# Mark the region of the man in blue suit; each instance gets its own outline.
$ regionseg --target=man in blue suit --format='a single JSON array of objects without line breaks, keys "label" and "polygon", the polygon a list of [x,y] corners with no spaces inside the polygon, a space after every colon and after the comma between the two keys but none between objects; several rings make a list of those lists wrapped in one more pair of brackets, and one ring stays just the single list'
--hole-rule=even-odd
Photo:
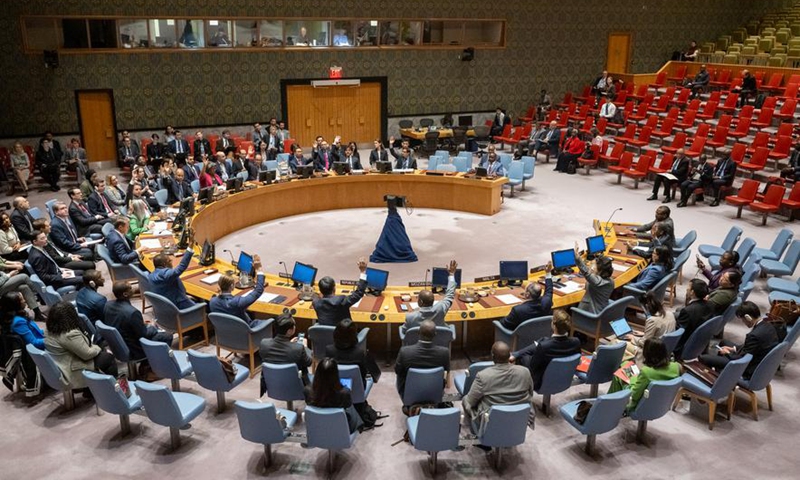
[{"label": "man in blue suit", "polygon": [[190,148],[188,142],[182,138],[182,134],[179,130],[175,130],[175,139],[169,142],[169,149],[175,157],[177,163],[181,164],[185,162],[189,156],[190,152]]},{"label": "man in blue suit", "polygon": [[526,320],[551,315],[552,313],[552,298],[553,294],[552,271],[552,263],[548,262],[545,268],[546,275],[545,280],[544,295],[541,286],[538,282],[530,282],[526,288],[527,301],[513,307],[508,315],[500,321],[504,327],[513,330]]},{"label": "man in blue suit", "polygon": [[723,186],[729,186],[732,184],[735,177],[737,168],[735,162],[731,159],[729,155],[718,162],[714,169],[711,183],[712,191],[713,189],[714,200],[711,204],[712,207],[719,206],[722,189]]},{"label": "man in blue suit", "polygon": [[642,270],[632,283],[628,284],[629,287],[644,291],[648,291],[658,283],[672,269],[673,263],[673,259],[670,247],[661,245],[654,248],[651,255],[652,263]]},{"label": "man in blue suit", "polygon": [[76,303],[78,312],[86,316],[93,324],[98,320],[105,322],[104,310],[108,299],[103,295],[96,291],[105,285],[102,274],[97,270],[91,269],[84,272],[83,276],[84,288],[79,291],[76,298]]},{"label": "man in blue suit", "polygon": [[183,256],[181,261],[177,267],[172,268],[172,260],[167,254],[163,253],[156,255],[153,259],[154,271],[147,274],[152,287],[153,292],[166,298],[173,302],[178,309],[182,310],[194,306],[195,302],[188,297],[183,283],[180,279],[180,275],[188,268],[194,253],[192,249],[187,249]]},{"label": "man in blue suit", "polygon": [[548,129],[541,132],[540,137],[536,139],[534,149],[532,156],[536,157],[540,150],[545,149],[554,156],[558,156],[558,148],[561,138],[561,132],[556,121],[551,121]]},{"label": "man in blue suit", "polygon": [[79,235],[75,226],[69,217],[67,205],[62,202],[59,202],[54,205],[53,210],[55,215],[51,224],[51,230],[50,237],[56,247],[65,252],[78,255],[84,260],[92,260],[94,257],[92,250],[87,246],[86,238]]},{"label": "man in blue suit", "polygon": [[129,218],[120,216],[114,220],[114,229],[106,238],[106,246],[109,252],[111,258],[115,263],[119,263],[127,265],[134,264],[139,265],[139,253],[145,247],[134,249],[127,237],[127,233],[129,228]]},{"label": "man in blue suit", "polygon": [[73,286],[79,289],[83,287],[82,271],[78,270],[62,269],[50,255],[44,249],[47,243],[47,237],[45,233],[40,231],[33,240],[29,254],[28,261],[35,273],[46,285],[51,286],[57,289],[67,286]]},{"label": "man in blue suit", "polygon": [[297,173],[297,168],[306,165],[311,164],[311,161],[306,159],[303,155],[302,148],[298,147],[288,161],[288,165],[292,173]]},{"label": "man in blue suit", "polygon": [[244,295],[236,296],[232,294],[235,283],[234,277],[227,275],[221,276],[218,282],[220,294],[211,298],[209,302],[209,310],[213,313],[223,313],[239,318],[247,323],[252,328],[256,328],[263,320],[252,320],[247,311],[250,306],[257,301],[259,297],[263,294],[265,286],[265,277],[263,272],[260,257],[257,255],[253,255],[253,267],[257,274],[256,284],[253,290]]},{"label": "man in blue suit", "polygon": [[358,266],[360,273],[360,277],[356,288],[351,291],[349,295],[335,295],[335,282],[333,278],[326,276],[319,281],[319,287],[322,297],[313,299],[313,306],[318,318],[317,322],[319,325],[336,326],[342,320],[346,318],[351,318],[350,307],[360,301],[365,293],[367,284],[366,282],[367,278],[366,274],[367,262],[365,258],[358,259]]},{"label": "man in blue suit", "polygon": [[144,338],[157,342],[162,342],[171,345],[173,338],[173,334],[166,332],[161,332],[153,325],[145,325],[141,311],[131,305],[130,300],[134,293],[131,285],[123,280],[114,283],[112,290],[115,300],[107,302],[104,311],[105,323],[117,329],[128,348],[132,359],[137,360],[146,358],[139,339]]}]

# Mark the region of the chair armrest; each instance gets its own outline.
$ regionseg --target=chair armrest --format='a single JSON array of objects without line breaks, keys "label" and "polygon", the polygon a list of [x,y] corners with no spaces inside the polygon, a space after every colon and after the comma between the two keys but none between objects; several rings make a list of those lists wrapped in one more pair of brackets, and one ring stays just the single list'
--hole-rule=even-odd
[{"label": "chair armrest", "polygon": [[103,234],[93,233],[89,235],[89,239],[90,238],[94,240],[98,240],[103,238]]},{"label": "chair armrest", "polygon": [[357,336],[358,340],[358,344],[361,344],[365,342],[367,337],[370,330],[370,329],[371,328],[368,327],[364,328],[359,331]]},{"label": "chair armrest", "polygon": [[646,294],[646,291],[630,286],[625,285],[627,286],[623,286],[623,291],[625,294],[625,296],[631,295],[637,298]]},{"label": "chair armrest", "polygon": [[573,320],[576,315],[583,317],[594,320],[598,320],[600,317],[600,313],[593,313],[574,307],[570,310],[573,317]]},{"label": "chair armrest", "polygon": [[199,324],[206,321],[206,309],[207,303],[202,302],[193,306],[183,310],[179,310],[178,321],[181,324],[182,328],[187,328],[191,326]]},{"label": "chair armrest", "polygon": [[268,327],[271,327],[275,320],[274,318],[270,318],[263,321],[259,322],[259,326],[258,324],[255,328],[250,327],[249,332],[252,336],[252,334],[257,334],[261,332]]},{"label": "chair armrest", "polygon": [[205,310],[205,309],[207,305],[205,302],[200,302],[191,307],[181,310],[179,310],[179,314],[182,315],[190,315],[194,313],[199,310]]}]

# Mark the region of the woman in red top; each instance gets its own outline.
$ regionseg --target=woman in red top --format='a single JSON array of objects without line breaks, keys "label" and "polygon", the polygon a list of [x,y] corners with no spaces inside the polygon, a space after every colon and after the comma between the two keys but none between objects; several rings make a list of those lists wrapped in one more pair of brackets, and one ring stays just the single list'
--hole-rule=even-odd
[{"label": "woman in red top", "polygon": [[204,160],[203,167],[203,172],[200,176],[199,181],[201,188],[205,188],[214,186],[218,186],[223,184],[222,179],[216,173],[216,164],[207,160]]},{"label": "woman in red top", "polygon": [[579,137],[579,131],[576,129],[569,129],[561,151],[558,156],[556,168],[553,170],[561,172],[567,172],[567,165],[572,162],[577,162],[577,160],[583,152],[585,146],[583,141]]}]

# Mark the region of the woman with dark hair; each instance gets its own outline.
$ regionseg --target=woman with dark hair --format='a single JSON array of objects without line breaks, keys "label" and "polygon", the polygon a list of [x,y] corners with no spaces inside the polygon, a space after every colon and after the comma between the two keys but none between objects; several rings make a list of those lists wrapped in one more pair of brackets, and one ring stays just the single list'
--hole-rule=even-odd
[{"label": "woman with dark hair", "polygon": [[601,256],[596,259],[594,267],[590,269],[584,262],[579,253],[579,247],[576,241],[575,248],[575,253],[576,263],[581,273],[584,277],[586,281],[586,289],[584,295],[577,308],[592,313],[598,313],[607,305],[610,297],[614,289],[613,274],[613,259],[605,256]]},{"label": "woman with dark hair", "polygon": [[47,332],[44,345],[70,385],[74,388],[85,388],[85,381],[81,370],[99,371],[117,378],[118,373],[116,362],[112,355],[97,345],[93,345],[82,329],[82,322],[75,307],[69,302],[59,302],[49,310],[46,326]]},{"label": "woman with dark hair", "polygon": [[28,317],[25,310],[26,303],[23,297],[19,292],[11,291],[4,294],[0,300],[0,331],[5,334],[12,333],[19,335],[25,344],[31,344],[40,349],[44,349],[44,333],[36,323]]},{"label": "woman with dark hair", "polygon": [[333,335],[333,344],[326,346],[325,357],[335,359],[339,364],[346,365],[356,365],[359,367],[363,383],[366,388],[367,383],[366,378],[369,373],[376,382],[381,372],[376,372],[377,366],[367,352],[365,346],[359,345],[358,340],[358,329],[356,324],[350,319],[343,319],[336,325]]},{"label": "woman with dark hair", "polygon": [[350,389],[342,385],[339,378],[338,365],[335,359],[325,358],[318,364],[314,374],[312,385],[305,387],[304,392],[306,404],[312,406],[323,408],[343,408],[347,416],[350,434],[363,426],[363,422],[360,416],[353,406]]},{"label": "woman with dark hair", "polygon": [[585,145],[579,136],[580,131],[576,128],[569,128],[565,139],[557,159],[557,163],[554,171],[565,173],[567,173],[569,164],[576,163],[578,158],[580,157],[584,150]]},{"label": "woman with dark hair", "polygon": [[635,360],[637,364],[641,364],[643,360],[642,348],[648,339],[655,338],[660,339],[663,335],[674,331],[676,327],[676,322],[674,314],[671,310],[664,309],[662,302],[658,300],[652,292],[648,292],[640,301],[647,317],[643,334],[630,334],[626,339],[628,343],[626,350],[628,356],[635,356]]},{"label": "woman with dark hair", "polygon": [[202,172],[200,176],[200,184],[201,188],[213,187],[223,185],[223,182],[219,175],[216,172],[216,163],[210,161],[204,158]]},{"label": "woman with dark hair", "polygon": [[11,222],[10,215],[3,211],[0,215],[0,256],[7,260],[14,261],[25,261],[28,257],[28,249],[22,249],[22,243],[18,234]]},{"label": "woman with dark hair", "polygon": [[643,396],[651,381],[660,381],[671,380],[681,375],[680,365],[676,362],[670,360],[670,355],[663,341],[658,338],[650,338],[645,341],[643,351],[643,365],[638,375],[632,377],[629,384],[624,385],[617,375],[615,376],[609,389],[609,394],[624,389],[631,389],[630,401],[627,406],[627,412],[634,410]]},{"label": "woman with dark hair", "polygon": [[672,270],[674,263],[673,256],[671,250],[668,246],[660,245],[655,248],[651,255],[651,264],[644,268],[629,286],[636,289],[646,291],[650,289],[654,286]]}]

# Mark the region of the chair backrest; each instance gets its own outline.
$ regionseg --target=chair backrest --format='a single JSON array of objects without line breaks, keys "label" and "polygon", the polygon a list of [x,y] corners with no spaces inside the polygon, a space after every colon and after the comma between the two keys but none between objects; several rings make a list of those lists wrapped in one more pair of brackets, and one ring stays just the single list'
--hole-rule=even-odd
[{"label": "chair backrest", "polygon": [[31,207],[28,211],[28,212],[31,216],[34,219],[38,219],[43,218],[42,215],[41,210],[37,207]]},{"label": "chair backrest", "polygon": [[524,177],[524,166],[522,161],[511,161],[509,169],[507,171],[507,177],[511,180],[517,180],[521,182]]},{"label": "chair backrest", "polygon": [[784,356],[790,347],[790,345],[786,340],[773,347],[767,355],[762,360],[754,370],[747,384],[747,388],[753,391],[757,391],[765,389],[772,380],[780,365]]},{"label": "chair backrest", "polygon": [[320,448],[330,450],[344,450],[351,446],[351,440],[348,423],[344,409],[340,408],[322,408],[310,406],[306,406],[304,412],[304,416],[307,427],[307,445],[310,447]]},{"label": "chair backrest", "polygon": [[148,418],[155,423],[163,426],[172,427],[181,427],[185,424],[182,413],[174,397],[173,392],[163,385],[154,383],[149,383],[142,381],[134,382]]},{"label": "chair backrest", "polygon": [[327,346],[333,344],[333,334],[336,327],[316,324],[310,327],[307,332],[308,337],[311,342],[313,354],[315,358],[320,359],[324,358]]},{"label": "chair backrest", "polygon": [[130,355],[130,351],[118,330],[114,327],[109,326],[98,320],[95,324],[98,333],[106,342],[115,358],[122,362],[127,362],[131,360]]},{"label": "chair backrest", "polygon": [[262,375],[266,385],[267,393],[268,397],[276,400],[287,401],[300,400],[304,399],[304,395],[303,390],[304,386],[297,365],[293,363],[289,364],[274,364],[266,362],[262,364]]},{"label": "chair backrest", "polygon": [[153,292],[145,292],[144,295],[147,300],[151,305],[153,309],[154,316],[158,324],[169,330],[176,331],[178,330],[178,324],[179,310],[171,300]]},{"label": "chair backrest", "polygon": [[618,424],[626,408],[631,393],[629,389],[625,389],[617,392],[599,396],[593,403],[581,430],[584,435],[595,435],[605,433],[614,429]]},{"label": "chair backrest", "polygon": [[155,197],[159,205],[167,205],[168,193],[166,189],[158,189],[154,194]]},{"label": "chair backrest", "polygon": [[276,417],[276,408],[274,404],[270,403],[264,403],[240,401],[237,400],[234,404],[234,408],[237,416],[241,436],[246,440],[265,445],[280,443],[284,442],[287,435]]},{"label": "chair backrest", "polygon": [[790,272],[794,272],[800,259],[800,240],[796,239],[791,242],[790,247],[783,258],[782,263],[788,267],[789,267]]},{"label": "chair backrest", "polygon": [[55,204],[58,200],[56,199],[52,199],[47,201],[46,200],[45,204],[47,211],[48,211],[51,222],[55,215],[53,209],[53,208]]},{"label": "chair backrest", "polygon": [[439,165],[442,161],[441,157],[437,155],[431,155],[428,160],[428,163],[427,170],[432,171],[436,171]]},{"label": "chair backrest", "polygon": [[445,172],[455,172],[457,171],[457,167],[453,164],[439,164],[436,169],[436,171]]},{"label": "chair backrest", "polygon": [[145,292],[154,290],[151,283],[150,283],[148,274],[140,269],[139,267],[134,264],[130,264],[130,269],[133,273],[138,282],[140,292]]},{"label": "chair backrest", "polygon": [[224,371],[221,362],[215,353],[208,354],[189,349],[188,352],[188,359],[191,364],[198,383],[204,388],[214,391],[228,391],[231,387],[231,383],[228,379]]},{"label": "chair backrest", "polygon": [[492,405],[488,413],[488,419],[482,435],[480,439],[482,445],[495,448],[505,448],[523,444],[525,441],[531,405],[528,403],[517,405]]},{"label": "chair backrest", "polygon": [[673,269],[670,271],[675,272],[679,272],[683,266],[688,260],[691,255],[691,251],[688,247],[676,257],[674,263]]},{"label": "chair backrest", "polygon": [[34,284],[34,288],[44,302],[46,306],[50,307],[62,301],[61,295],[51,286],[47,286],[38,276],[39,275],[29,275],[30,282]]},{"label": "chair backrest", "polygon": [[351,396],[353,404],[362,403],[366,400],[366,395],[364,385],[361,374],[359,365],[347,365],[339,364],[338,366],[339,378],[347,378],[351,380]]},{"label": "chair backrest", "polygon": [[668,333],[662,335],[661,339],[665,345],[669,353],[673,352],[677,346],[684,332],[684,328],[678,328],[678,329]]},{"label": "chair backrest", "polygon": [[66,390],[70,388],[69,384],[59,368],[48,352],[39,349],[31,344],[26,344],[26,350],[36,365],[40,373],[50,387],[58,391]]},{"label": "chair backrest", "polygon": [[208,317],[214,327],[216,336],[216,341],[218,345],[231,349],[238,350],[249,350],[250,329],[247,323],[243,320],[237,317],[228,314],[220,313],[210,313]]},{"label": "chair backrest", "polygon": [[429,369],[412,368],[408,369],[403,397],[403,405],[412,405],[422,403],[441,403],[444,390],[444,367],[428,368]]},{"label": "chair backrest", "polygon": [[479,372],[494,365],[492,361],[473,362],[469,367],[465,380],[463,390],[463,395],[466,396],[470,389],[473,383],[475,378]]},{"label": "chair backrest", "polygon": [[723,318],[721,314],[707,320],[696,329],[689,337],[684,345],[681,355],[682,360],[690,360],[696,358],[705,351],[714,333],[717,332]]},{"label": "chair backrest", "polygon": [[113,223],[106,223],[102,225],[101,231],[104,237],[108,237],[111,233],[113,229],[114,231]]},{"label": "chair backrest", "polygon": [[[453,340],[453,332],[450,327],[444,326],[436,326],[436,333],[433,342],[436,345],[448,347]],[[419,339],[419,327],[414,327],[405,331],[405,335],[403,341],[403,345],[413,345],[417,343]]]},{"label": "chair backrest", "polygon": [[784,342],[788,344],[790,349],[800,336],[800,320],[794,324],[796,325],[789,328],[786,336]]},{"label": "chair backrest", "polygon": [[[786,250],[790,243],[793,237],[793,232],[787,228],[783,228],[776,237],[771,246],[770,249],[776,256],[776,258],[780,258]],[[800,186],[800,183],[796,184]]]},{"label": "chair backrest", "polygon": [[413,127],[413,121],[408,119],[403,119],[398,122],[399,127],[404,129]]},{"label": "chair backrest", "polygon": [[618,370],[623,358],[627,344],[626,342],[619,342],[614,344],[604,345],[599,346],[591,363],[590,364],[586,379],[586,384],[600,384],[609,382],[614,378],[614,373]]},{"label": "chair backrest", "polygon": [[471,159],[463,156],[458,156],[453,158],[453,164],[455,167],[457,172],[465,173],[469,171]]},{"label": "chair backrest", "polygon": [[450,159],[449,154],[449,152],[445,150],[436,150],[435,152],[435,156],[438,156],[440,159],[440,163],[449,163]]},{"label": "chair backrest", "polygon": [[171,350],[170,346],[163,342],[155,342],[144,338],[140,338],[140,342],[150,365],[155,374],[161,377],[173,379],[177,379],[181,378],[181,370]]},{"label": "chair backrest", "polygon": [[449,408],[437,409],[425,409],[421,410],[415,437],[414,446],[417,450],[432,452],[451,450],[455,450],[458,446],[460,429],[460,409],[453,407]]},{"label": "chair backrest", "polygon": [[516,338],[516,349],[519,350],[528,346],[534,342],[542,338],[551,336],[552,332],[552,315],[525,320],[513,331]]},{"label": "chair backrest", "polygon": [[737,226],[733,226],[726,235],[720,247],[725,251],[732,250],[738,241],[741,236],[743,232],[742,228]]},{"label": "chair backrest", "polygon": [[688,251],[697,238],[697,234],[696,230],[690,230],[675,246],[673,250],[682,252],[684,251]]},{"label": "chair backrest", "polygon": [[190,181],[190,185],[194,193],[199,193],[200,189],[200,183],[198,179],[197,179]]},{"label": "chair backrest", "polygon": [[116,388],[116,379],[110,375],[103,374],[87,370],[81,371],[86,384],[90,390],[98,407],[104,411],[117,415],[129,415],[131,412],[131,400],[136,400],[133,393],[130,398],[126,397],[124,393]]},{"label": "chair backrest", "polygon": [[681,376],[670,380],[651,381],[646,389],[646,394],[641,398],[631,416],[634,420],[641,421],[648,421],[655,420],[663,416],[669,412],[682,382]]},{"label": "chair backrest", "polygon": [[511,166],[511,161],[512,163],[513,158],[510,154],[502,153],[498,153],[498,157],[505,171],[508,172]]},{"label": "chair backrest", "polygon": [[751,237],[747,237],[737,246],[736,250],[739,254],[740,262],[746,261],[752,252],[755,247],[756,243]]},{"label": "chair backrest", "polygon": [[564,391],[570,387],[575,371],[581,359],[581,354],[575,354],[570,356],[552,359],[548,365],[543,376],[542,384],[540,388],[537,392],[544,395],[549,394],[555,394]]},{"label": "chair backrest", "polygon": [[740,358],[729,362],[719,375],[711,389],[709,398],[716,401],[726,397],[733,389],[741,378],[745,370],[752,359],[752,354],[747,354]]},{"label": "chair backrest", "polygon": [[637,300],[632,296],[626,296],[610,302],[602,311],[599,316],[602,323],[601,334],[610,329],[610,321],[624,318],[626,309]]}]

